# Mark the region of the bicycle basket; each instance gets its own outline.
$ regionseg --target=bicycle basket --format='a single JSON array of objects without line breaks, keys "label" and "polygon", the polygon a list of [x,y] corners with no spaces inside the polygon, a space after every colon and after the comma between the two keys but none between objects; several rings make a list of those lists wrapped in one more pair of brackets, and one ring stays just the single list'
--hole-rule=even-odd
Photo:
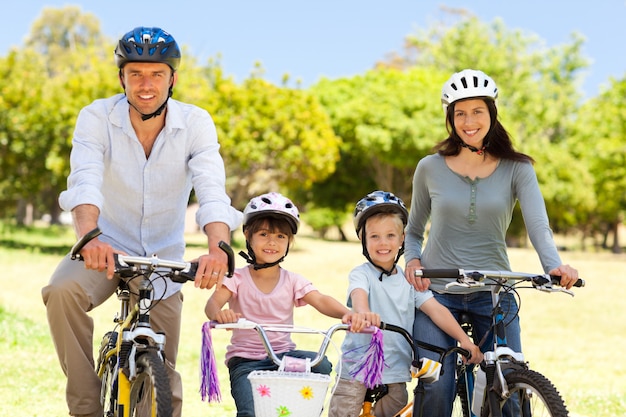
[{"label": "bicycle basket", "polygon": [[306,372],[293,372],[292,371],[253,371],[247,376],[252,386],[255,415],[261,417],[295,416],[300,417],[319,417],[322,412],[328,387],[332,378],[328,375]]}]

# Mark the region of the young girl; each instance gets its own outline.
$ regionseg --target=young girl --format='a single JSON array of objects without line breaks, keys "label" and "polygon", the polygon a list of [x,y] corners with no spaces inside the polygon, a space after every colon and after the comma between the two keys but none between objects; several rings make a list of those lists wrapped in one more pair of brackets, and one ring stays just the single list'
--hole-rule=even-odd
[{"label": "young girl", "polygon": [[[376,315],[355,314],[332,297],[322,294],[303,276],[283,269],[279,265],[287,254],[299,225],[299,213],[297,208],[289,199],[278,193],[269,193],[251,199],[244,211],[243,227],[248,254],[240,253],[251,265],[236,270],[232,279],[225,279],[223,285],[215,291],[206,304],[205,312],[209,319],[222,323],[235,322],[241,317],[255,322],[267,324],[293,324],[293,308],[309,304],[323,314],[350,323],[352,331],[358,331],[370,324],[366,320],[378,320]],[[226,364],[229,370],[232,395],[236,405],[238,417],[255,416],[252,389],[247,375],[254,370],[276,370],[277,366],[267,356],[265,350],[255,330],[234,330],[226,354]],[[289,333],[269,332],[271,345],[280,358],[284,355],[299,358],[315,358],[316,352],[296,350]],[[312,368],[313,372],[328,374],[333,370],[330,362],[326,359],[318,365]],[[229,308],[222,309],[227,302]]]},{"label": "young girl", "polygon": [[[447,309],[436,301],[430,291],[418,292],[405,280],[403,270],[396,264],[403,251],[404,241],[404,227],[407,222],[408,214],[403,201],[390,192],[376,191],[369,194],[358,202],[354,214],[354,223],[357,234],[362,243],[363,253],[368,262],[354,268],[349,274],[348,303],[355,313],[377,312],[383,322],[397,325],[412,333],[416,308],[427,314],[442,331],[459,341],[462,347],[471,352],[471,363],[479,363],[483,357],[478,347],[474,345]],[[398,411],[407,404],[408,396],[405,383],[411,380],[410,370],[411,358],[410,347],[400,334],[385,332],[383,347],[385,365],[381,381],[388,386],[388,394],[376,403],[374,412],[377,417],[395,416]],[[343,357],[341,378],[330,404],[329,417],[358,417],[366,390],[364,383],[352,379],[351,371],[363,353],[359,348],[368,344],[368,339],[372,336],[347,333],[342,347]]]}]

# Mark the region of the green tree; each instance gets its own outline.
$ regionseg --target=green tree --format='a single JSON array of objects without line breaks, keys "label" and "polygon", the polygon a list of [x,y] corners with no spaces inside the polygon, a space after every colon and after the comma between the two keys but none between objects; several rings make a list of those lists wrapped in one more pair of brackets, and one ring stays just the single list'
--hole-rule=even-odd
[{"label": "green tree", "polygon": [[[115,68],[113,64],[111,43],[105,45],[110,52],[105,53],[103,37],[99,33],[99,24],[90,14],[82,15],[75,6],[62,9],[44,9],[41,17],[34,23],[32,31],[24,48],[12,51],[0,64],[3,75],[0,85],[3,93],[0,105],[0,151],[3,157],[2,168],[5,174],[1,181],[4,202],[5,214],[16,214],[18,223],[27,223],[28,219],[24,217],[23,207],[31,207],[36,215],[46,212],[56,218],[59,213],[57,198],[59,192],[64,188],[66,176],[69,172],[69,152],[74,121],[80,108],[96,98],[110,94],[118,83]],[[8,209],[12,204],[18,207],[14,210]]]},{"label": "green tree", "polygon": [[274,190],[283,190],[291,196],[297,190],[310,188],[313,182],[323,180],[334,171],[339,155],[340,140],[333,132],[326,114],[316,97],[302,90],[276,86],[253,74],[240,85],[235,83],[231,78],[225,77],[219,61],[210,61],[208,66],[201,70],[195,69],[194,75],[200,73],[201,77],[193,76],[184,90],[188,94],[191,84],[195,93],[191,100],[209,111],[215,121],[229,179],[227,187],[235,206],[243,207],[252,195]]},{"label": "green tree", "polygon": [[355,77],[335,80],[323,80],[311,88],[312,93],[317,95],[330,116],[334,131],[342,138],[341,161],[334,174],[322,182],[317,182],[310,191],[307,200],[314,201],[318,209],[330,209],[338,212],[333,216],[326,216],[341,223],[345,218],[343,214],[352,209],[357,200],[375,189],[383,189],[392,191],[408,201],[411,190],[411,181],[417,161],[429,152],[433,145],[445,132],[443,125],[444,115],[438,101],[439,87],[445,79],[443,74],[421,68],[415,68],[405,71],[381,68]]},{"label": "green tree", "polygon": [[577,141],[573,147],[575,154],[579,159],[588,161],[589,170],[594,179],[594,188],[598,203],[595,208],[587,223],[590,227],[585,231],[589,234],[599,231],[603,236],[603,246],[608,247],[608,235],[613,234],[611,249],[614,253],[621,253],[621,247],[618,235],[619,227],[623,222],[626,211],[626,106],[623,101],[626,94],[626,77],[610,80],[608,87],[597,97],[589,100],[582,108],[579,114]]}]

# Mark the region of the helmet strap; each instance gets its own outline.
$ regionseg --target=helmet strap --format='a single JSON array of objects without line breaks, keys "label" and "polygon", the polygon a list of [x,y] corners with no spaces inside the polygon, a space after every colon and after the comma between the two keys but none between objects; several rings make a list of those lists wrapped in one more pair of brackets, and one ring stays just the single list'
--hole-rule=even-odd
[{"label": "helmet strap", "polygon": [[378,278],[382,283],[383,275],[390,276],[392,275],[395,268],[399,259],[403,254],[405,249],[404,240],[400,248],[392,266],[389,270],[384,269],[384,268],[377,264],[372,260],[366,247],[365,229],[365,225],[363,225],[362,238],[361,240],[362,244],[362,253],[371,264],[382,272]]},{"label": "helmet strap", "polygon": [[289,248],[287,248],[286,254],[276,261],[271,263],[259,264],[256,262],[256,258],[253,251],[248,242],[246,242],[246,245],[248,253],[241,251],[240,250],[239,255],[243,257],[246,261],[248,263],[253,265],[253,269],[256,270],[272,267],[277,265],[283,261],[287,255]]},{"label": "helmet strap", "polygon": [[476,153],[478,155],[483,155],[486,148],[487,148],[488,144],[482,144],[484,145],[480,148],[477,148],[473,146],[469,145],[462,140],[461,141],[461,146],[468,149],[472,152]]},{"label": "helmet strap", "polygon": [[[142,113],[127,99],[128,104],[131,106],[141,115],[142,121],[145,121],[157,116],[161,115],[166,106],[169,99],[172,95],[173,91],[173,89],[171,85],[169,88],[168,96],[161,106],[154,112],[149,114],[146,114]],[[123,85],[123,86],[125,90],[125,86]]]}]

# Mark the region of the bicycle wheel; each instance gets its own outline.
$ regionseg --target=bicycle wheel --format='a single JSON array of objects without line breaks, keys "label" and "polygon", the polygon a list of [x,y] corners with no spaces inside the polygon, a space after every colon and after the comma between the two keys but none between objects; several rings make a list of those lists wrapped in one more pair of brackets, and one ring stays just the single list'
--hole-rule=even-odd
[{"label": "bicycle wheel", "polygon": [[163,362],[155,351],[146,351],[138,356],[136,361],[137,371],[137,378],[131,383],[130,394],[130,416],[135,417],[171,417],[172,413],[171,401],[171,391],[165,366]]},{"label": "bicycle wheel", "polygon": [[[500,399],[499,404],[503,416],[512,417],[568,417],[568,412],[563,400],[555,387],[547,378],[535,371],[526,369],[512,371],[505,376],[511,396],[507,399]],[[492,413],[486,403],[482,410],[482,417],[491,417]]]},{"label": "bicycle wheel", "polygon": [[104,368],[101,380],[101,387],[100,402],[103,408],[104,413],[104,417],[114,417],[117,407],[117,369],[114,358],[108,360],[104,366]]},{"label": "bicycle wheel", "polygon": [[473,375],[467,375],[467,365],[461,364],[457,366],[456,394],[453,405],[451,417],[473,417],[470,413],[470,390],[468,390],[467,377],[472,376],[470,384],[473,384]]}]

